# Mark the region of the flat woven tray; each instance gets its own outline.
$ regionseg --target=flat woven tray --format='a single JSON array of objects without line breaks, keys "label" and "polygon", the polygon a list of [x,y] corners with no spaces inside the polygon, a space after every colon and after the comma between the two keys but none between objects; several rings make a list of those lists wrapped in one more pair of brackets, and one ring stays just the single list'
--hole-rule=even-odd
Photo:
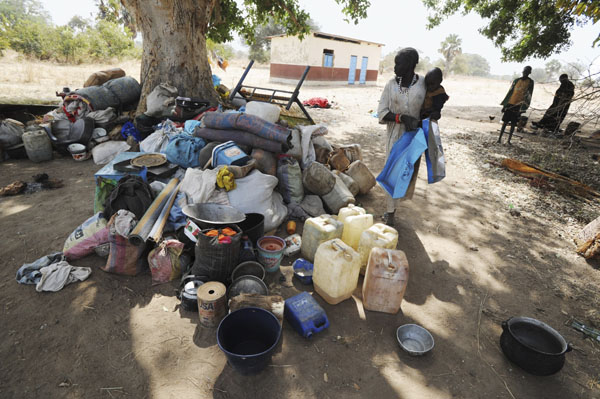
[{"label": "flat woven tray", "polygon": [[166,156],[162,154],[144,154],[131,159],[131,165],[138,167],[147,167],[147,168],[159,166],[165,164],[167,161]]}]

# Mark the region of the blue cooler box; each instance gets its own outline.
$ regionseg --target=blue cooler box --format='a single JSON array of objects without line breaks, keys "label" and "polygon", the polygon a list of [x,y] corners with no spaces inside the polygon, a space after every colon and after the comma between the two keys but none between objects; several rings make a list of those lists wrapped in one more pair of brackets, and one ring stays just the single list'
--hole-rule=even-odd
[{"label": "blue cooler box", "polygon": [[329,326],[329,321],[324,310],[308,292],[303,292],[285,301],[285,318],[299,334],[309,339],[313,334],[321,331],[325,329]]},{"label": "blue cooler box", "polygon": [[250,159],[250,157],[236,145],[234,141],[229,141],[214,147],[212,154],[212,166],[215,167],[221,165],[226,165],[243,166],[247,164]]}]

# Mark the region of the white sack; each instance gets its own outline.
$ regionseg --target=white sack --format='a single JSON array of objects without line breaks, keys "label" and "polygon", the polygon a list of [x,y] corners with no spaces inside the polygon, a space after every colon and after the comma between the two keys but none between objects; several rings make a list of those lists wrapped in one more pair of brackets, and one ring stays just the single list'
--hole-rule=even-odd
[{"label": "white sack", "polygon": [[264,229],[266,232],[276,228],[284,221],[287,215],[287,208],[284,204],[281,196],[278,192],[274,191],[278,184],[278,179],[270,175],[264,174],[257,170],[254,170],[244,178],[236,179],[236,188],[228,192],[229,200],[232,206],[245,213],[260,213],[264,215]]},{"label": "white sack", "polygon": [[130,149],[130,145],[123,141],[110,141],[99,144],[92,149],[92,153],[93,159],[95,164],[106,164],[112,161],[119,153],[124,152]]}]

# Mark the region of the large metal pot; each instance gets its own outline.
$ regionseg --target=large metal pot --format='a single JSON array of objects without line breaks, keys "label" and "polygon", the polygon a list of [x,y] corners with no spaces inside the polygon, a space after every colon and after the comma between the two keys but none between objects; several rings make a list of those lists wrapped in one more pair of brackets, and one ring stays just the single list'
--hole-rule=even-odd
[{"label": "large metal pot", "polygon": [[500,338],[500,345],[507,358],[529,373],[541,376],[551,375],[557,372],[563,367],[565,360],[565,353],[573,349],[558,332],[543,322],[529,317],[513,317],[502,323],[503,332]]}]

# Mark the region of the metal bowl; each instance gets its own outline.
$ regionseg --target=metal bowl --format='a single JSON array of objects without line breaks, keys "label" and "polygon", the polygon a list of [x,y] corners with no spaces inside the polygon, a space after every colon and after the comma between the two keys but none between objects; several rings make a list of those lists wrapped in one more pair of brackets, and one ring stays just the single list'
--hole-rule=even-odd
[{"label": "metal bowl", "polygon": [[182,210],[184,214],[195,222],[204,225],[213,225],[236,224],[245,220],[246,216],[244,213],[231,206],[212,203],[204,203],[200,204],[192,204],[184,206]]},{"label": "metal bowl", "polygon": [[249,275],[255,276],[264,281],[265,275],[266,273],[264,268],[259,262],[253,261],[247,261],[241,263],[237,266],[234,269],[231,276],[231,281],[236,281],[240,277],[244,276]]},{"label": "metal bowl", "polygon": [[234,297],[243,293],[250,293],[264,295],[268,295],[268,289],[266,285],[262,280],[255,276],[251,275],[245,275],[236,279],[230,286],[228,290],[228,298],[230,299]]},{"label": "metal bowl", "polygon": [[412,356],[421,356],[433,349],[434,345],[434,340],[431,334],[424,328],[415,324],[408,324],[398,327],[396,335],[399,343],[403,350]]}]

